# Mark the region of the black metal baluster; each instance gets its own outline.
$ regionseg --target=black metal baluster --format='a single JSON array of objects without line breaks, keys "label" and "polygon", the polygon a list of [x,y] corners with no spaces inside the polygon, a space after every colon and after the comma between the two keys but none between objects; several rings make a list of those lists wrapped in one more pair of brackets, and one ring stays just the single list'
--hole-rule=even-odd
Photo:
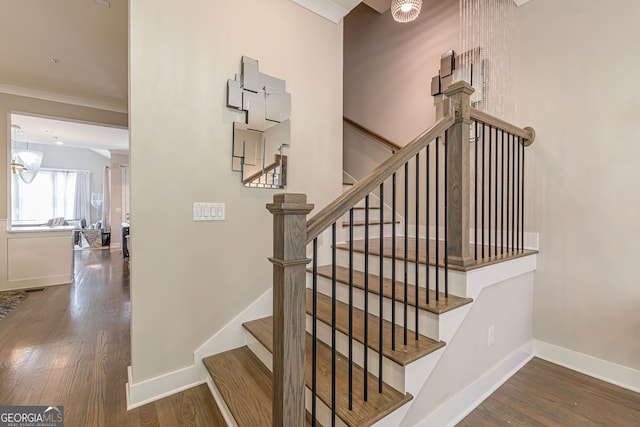
[{"label": "black metal baluster", "polygon": [[504,171],[504,165],[505,161],[504,156],[505,151],[504,150],[504,130],[502,130],[501,145],[501,189],[501,200],[500,204],[501,208],[501,226],[500,224],[501,232],[500,236],[501,246],[501,255],[505,254],[504,253],[504,193],[505,178]]},{"label": "black metal baluster", "polygon": [[363,365],[364,373],[364,386],[363,393],[365,403],[368,399],[368,320],[368,316],[369,312],[368,308],[369,294],[369,194],[365,198],[365,256],[364,260],[365,264],[364,278],[365,282],[364,297],[364,341],[363,345],[364,355]]},{"label": "black metal baluster", "polygon": [[525,204],[524,195],[525,188],[524,184],[525,174],[524,168],[525,164],[525,148],[523,144],[521,154],[522,158],[521,181],[521,234],[522,232],[521,239],[521,250],[524,250],[524,214],[525,216],[524,209],[524,202]]},{"label": "black metal baluster", "polygon": [[510,234],[509,232],[510,228],[510,172],[511,162],[510,164],[511,156],[511,144],[512,136],[513,135],[509,134],[506,146],[507,146],[507,160],[506,158],[507,165],[506,188],[506,215],[505,228],[506,236],[505,243],[508,254],[509,250]]},{"label": "black metal baluster", "polygon": [[485,134],[486,124],[483,123],[482,128],[482,165],[481,196],[481,210],[482,208],[481,217],[481,240],[482,244],[481,249],[481,255],[483,260],[485,257],[485,235],[484,231],[485,221],[485,161]]},{"label": "black metal baluster", "polygon": [[332,225],[332,329],[331,327],[332,335],[331,341],[332,343],[332,381],[331,402],[332,422],[332,426],[335,426],[336,404],[336,359],[337,357],[336,348],[336,281],[336,225],[335,221]]},{"label": "black metal baluster", "polygon": [[512,140],[512,221],[511,225],[512,229],[511,228],[512,237],[511,235],[512,240],[511,244],[512,252],[516,252],[515,245],[515,190],[516,186],[515,181],[515,176],[516,172],[515,169],[516,163],[515,159],[516,153],[516,146],[513,144],[517,143],[515,136]]},{"label": "black metal baluster", "polygon": [[[426,296],[425,300],[427,305],[430,303],[430,297],[429,293],[430,285],[430,173],[431,169],[430,164],[430,148],[432,144],[431,143],[426,146],[426,196],[426,200],[425,204],[426,208],[425,212],[426,216],[425,226],[426,228],[426,252],[425,256],[426,260],[425,266],[426,276],[425,292]],[[438,296],[436,294],[436,300],[438,300]],[[437,138],[436,143],[437,145]]]},{"label": "black metal baluster", "polygon": [[493,143],[493,126],[489,125],[489,158],[487,159],[489,162],[489,170],[487,174],[488,187],[489,199],[487,205],[487,250],[489,258],[491,258],[491,150],[491,146]]},{"label": "black metal baluster", "polygon": [[354,235],[353,237],[354,219],[354,208],[351,208],[349,214],[349,315],[349,334],[348,341],[349,365],[348,369],[349,371],[348,375],[349,401],[349,410],[353,409],[353,287],[353,243]]},{"label": "black metal baluster", "polygon": [[383,291],[384,283],[383,274],[384,270],[383,266],[384,262],[384,182],[380,184],[380,240],[379,249],[380,253],[379,258],[379,297],[378,295],[379,302],[379,349],[378,353],[379,359],[379,370],[378,375],[379,383],[378,385],[379,393],[382,393],[383,373],[382,374],[383,364]]},{"label": "black metal baluster", "polygon": [[416,174],[415,181],[415,254],[415,329],[415,339],[418,340],[419,328],[419,312],[418,308],[419,304],[418,298],[419,290],[419,244],[420,240],[419,225],[419,181],[420,183],[419,174],[419,169],[420,153],[417,153],[415,159],[416,168],[415,173]]},{"label": "black metal baluster", "polygon": [[408,345],[408,267],[408,209],[409,211],[408,202],[408,161],[404,168],[404,211],[405,215],[404,226],[404,299],[404,327],[403,331],[404,345]]},{"label": "black metal baluster", "polygon": [[516,228],[517,232],[516,237],[516,251],[520,250],[521,245],[520,238],[521,227],[520,218],[520,202],[521,198],[520,185],[520,178],[521,174],[520,167],[520,152],[522,147],[521,142],[521,137],[517,137],[517,173],[517,186],[516,195],[517,193],[516,223],[517,227]]},{"label": "black metal baluster", "polygon": [[440,194],[439,188],[440,176],[440,154],[439,156],[440,137],[436,137],[435,160],[435,270],[435,293],[436,301],[439,301],[439,266],[440,230],[439,228],[440,220],[439,216],[440,212],[439,206]]},{"label": "black metal baluster", "polygon": [[478,121],[475,121],[474,148],[475,165],[474,168],[474,204],[475,202],[474,213],[475,220],[474,229],[474,258],[477,262],[478,256],[478,148],[479,142],[478,125]]},{"label": "black metal baluster", "polygon": [[311,369],[312,373],[312,385],[311,389],[312,403],[311,401],[312,409],[312,426],[316,427],[317,409],[316,401],[317,397],[317,348],[317,280],[317,237],[313,241],[313,253],[312,276],[312,365]]},{"label": "black metal baluster", "polygon": [[496,127],[495,134],[495,166],[494,187],[495,191],[494,204],[494,242],[495,246],[494,250],[494,254],[497,258],[498,252],[498,180],[499,176],[498,159],[498,130]]},{"label": "black metal baluster", "polygon": [[[444,200],[444,252],[445,250],[444,259],[444,268],[445,290],[445,298],[448,298],[448,195],[445,189]],[[448,188],[448,137],[445,132],[444,157],[444,189]]]},{"label": "black metal baluster", "polygon": [[396,338],[395,334],[396,314],[396,236],[396,173],[394,172],[392,176],[392,252],[392,271],[391,275],[392,289],[392,304],[391,308],[392,312],[392,350],[395,350]]}]

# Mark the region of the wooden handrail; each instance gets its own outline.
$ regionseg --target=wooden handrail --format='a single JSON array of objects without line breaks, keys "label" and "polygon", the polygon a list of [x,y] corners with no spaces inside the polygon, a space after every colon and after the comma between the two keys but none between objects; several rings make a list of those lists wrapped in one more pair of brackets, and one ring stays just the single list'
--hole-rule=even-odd
[{"label": "wooden handrail", "polygon": [[243,184],[248,184],[275,169],[281,165],[281,157],[284,157],[283,161],[286,162],[286,156],[282,156],[275,154],[276,159],[273,163],[258,171],[252,175],[247,178],[243,180]]},{"label": "wooden handrail", "polygon": [[402,147],[377,133],[363,126],[349,118],[344,115],[343,121],[362,132],[373,138],[374,140],[388,149],[394,154],[399,151]]},{"label": "wooden handrail", "polygon": [[347,212],[351,208],[390,176],[423,149],[433,140],[444,133],[455,121],[453,113],[449,112],[431,127],[401,149],[397,153],[375,168],[368,177],[352,186],[350,190],[344,193],[307,221],[307,231],[306,242],[310,242]]},{"label": "wooden handrail", "polygon": [[470,108],[470,113],[471,119],[477,120],[499,129],[506,131],[516,136],[518,136],[524,139],[523,146],[529,146],[535,141],[535,132],[533,128],[529,127],[521,128],[493,116],[487,113],[474,108]]}]

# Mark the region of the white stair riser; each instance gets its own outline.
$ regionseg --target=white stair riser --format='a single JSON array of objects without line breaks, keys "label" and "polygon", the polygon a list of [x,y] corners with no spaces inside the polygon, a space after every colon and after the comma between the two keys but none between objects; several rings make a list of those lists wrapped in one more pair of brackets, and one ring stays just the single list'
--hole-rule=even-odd
[{"label": "white stair riser", "polygon": [[[440,334],[439,326],[440,320],[439,316],[424,310],[419,310],[419,333],[438,341]],[[349,297],[349,286],[343,283],[337,281],[336,286],[336,297],[340,301],[348,305]],[[353,303],[354,307],[364,311],[364,304],[365,292],[357,288],[353,288]],[[379,296],[369,292],[368,305],[369,313],[379,317]],[[331,296],[331,291],[332,285],[330,279],[318,276],[318,291],[327,296]],[[392,320],[392,303],[391,299],[385,297],[383,300],[383,318],[391,323]],[[404,326],[404,304],[400,302],[396,301],[395,307],[396,311],[395,323],[400,326]],[[411,331],[415,331],[415,309],[408,305],[407,308],[407,328]],[[307,283],[311,283],[310,277]],[[403,337],[397,337],[400,341]]]},{"label": "white stair riser", "polygon": [[[246,332],[247,336],[247,346],[272,373],[273,371],[272,365],[273,361],[273,355],[248,332]],[[316,406],[317,411],[316,416],[317,420],[323,425],[331,425],[331,412],[328,406],[323,403],[318,397],[316,400],[317,405]],[[311,404],[312,400],[311,390],[307,387],[305,389],[305,406],[308,411],[311,412],[312,406]],[[348,426],[337,416],[335,426],[346,427]]]},{"label": "white stair riser", "polygon": [[[354,222],[365,222],[365,216],[366,210],[364,209],[354,209]],[[375,209],[369,208],[369,221],[378,221],[380,218],[380,209]],[[349,214],[348,212],[342,217],[343,223],[349,223]],[[385,219],[389,221],[390,215],[385,209]]]},{"label": "white stair riser", "polygon": [[[325,426],[332,426],[331,417],[332,419],[330,408],[322,402],[321,398],[316,398],[316,418],[319,424]],[[312,410],[312,393],[310,389],[306,387],[305,392],[305,407],[311,414]],[[346,423],[337,416],[335,418],[335,427],[348,427]]]},{"label": "white stair riser", "polygon": [[[400,391],[404,393],[405,385],[404,367],[383,356],[383,381]],[[378,352],[371,348],[368,348],[367,355],[367,368],[370,373],[377,377],[379,373],[379,357]],[[331,347],[332,341],[332,332],[330,326],[318,320],[317,323],[318,339]],[[336,351],[347,357],[349,353],[348,345],[349,345],[348,335],[336,330]],[[353,362],[364,369],[364,347],[360,342],[353,340]],[[312,317],[307,314],[307,332],[312,333]],[[377,328],[377,324],[369,326]]]},{"label": "white stair riser", "polygon": [[[365,268],[365,254],[360,252],[353,252],[353,269],[364,272]],[[336,253],[337,261],[337,265],[348,268],[349,264],[349,253],[347,249],[338,249]],[[380,257],[376,255],[369,254],[369,274],[379,275]],[[383,257],[383,277],[392,279],[392,270],[393,260],[389,257]],[[404,260],[400,259],[395,259],[395,265],[396,281],[404,281]],[[427,265],[419,263],[418,268],[419,287],[425,287],[426,283],[427,269]],[[407,282],[410,284],[415,284],[415,262],[407,261]],[[435,266],[429,266],[429,284],[431,289],[435,289],[436,281],[436,270]],[[444,292],[445,277],[444,268],[441,267],[437,269],[439,276],[439,283],[440,291]],[[462,276],[457,272],[449,269],[449,287],[456,276]],[[370,245],[370,250],[375,249]]]},{"label": "white stair riser", "polygon": [[[354,240],[361,240],[365,238],[365,225],[357,225],[353,227],[353,236]],[[378,238],[380,235],[380,224],[370,224],[369,229],[369,239]],[[383,237],[390,237],[393,235],[392,224],[388,223],[383,225]],[[347,225],[343,225],[343,230],[345,238],[345,242],[349,240],[349,229]],[[396,223],[396,233],[401,229],[401,223]]]}]

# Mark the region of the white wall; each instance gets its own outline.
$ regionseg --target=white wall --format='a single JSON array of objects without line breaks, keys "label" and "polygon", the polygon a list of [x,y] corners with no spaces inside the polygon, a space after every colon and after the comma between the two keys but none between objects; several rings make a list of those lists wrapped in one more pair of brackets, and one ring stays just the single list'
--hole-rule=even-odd
[{"label": "white wall", "polygon": [[[446,425],[440,422],[419,423],[429,415],[438,419],[442,415],[434,414],[444,404],[452,405],[451,398],[459,399],[459,392],[467,399],[477,397],[467,389],[486,375],[497,369],[506,368],[513,368],[513,364],[529,358],[531,353],[521,349],[532,343],[533,273],[527,273],[484,288],[473,304],[467,316],[451,341],[446,344],[445,351],[432,374],[425,383],[422,389],[414,398],[411,408],[402,422],[402,426],[431,425]],[[488,328],[494,326],[495,343],[488,347]],[[463,409],[468,410],[473,400],[459,406],[458,412]],[[500,378],[494,378],[485,385],[491,385]]]},{"label": "white wall", "polygon": [[[272,219],[265,206],[277,191],[243,188],[240,174],[231,170],[233,121],[241,117],[226,108],[225,86],[228,79],[239,73],[242,54],[257,59],[262,72],[285,80],[292,97],[291,138],[287,192],[307,192],[309,202],[321,208],[341,192],[342,114],[342,24],[335,25],[289,0],[236,0],[230,2],[155,0],[131,0],[130,7],[130,106],[132,229],[133,249],[131,263],[132,335],[132,367],[134,384],[193,364],[193,351],[271,286],[272,270],[267,258],[272,252]],[[192,222],[192,203],[197,201],[226,202],[226,222]]]},{"label": "white wall", "polygon": [[536,339],[624,366],[640,369],[640,288],[637,274],[640,198],[637,186],[640,181],[640,133],[637,126],[640,113],[640,56],[637,49],[640,44],[640,3],[636,0],[619,0],[612,2],[597,0],[534,0],[517,9],[516,56],[516,123],[525,123],[535,128],[538,137],[528,153],[526,180],[530,198],[527,229],[540,232],[540,255],[535,280],[534,334]]}]

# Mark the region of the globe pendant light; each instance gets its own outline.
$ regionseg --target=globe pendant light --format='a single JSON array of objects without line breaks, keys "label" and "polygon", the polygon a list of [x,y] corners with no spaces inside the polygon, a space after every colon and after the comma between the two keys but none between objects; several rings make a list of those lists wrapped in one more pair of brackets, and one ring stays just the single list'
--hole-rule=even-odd
[{"label": "globe pendant light", "polygon": [[392,0],[391,5],[391,12],[394,20],[401,23],[410,22],[416,19],[420,13],[422,4],[422,0]]}]

